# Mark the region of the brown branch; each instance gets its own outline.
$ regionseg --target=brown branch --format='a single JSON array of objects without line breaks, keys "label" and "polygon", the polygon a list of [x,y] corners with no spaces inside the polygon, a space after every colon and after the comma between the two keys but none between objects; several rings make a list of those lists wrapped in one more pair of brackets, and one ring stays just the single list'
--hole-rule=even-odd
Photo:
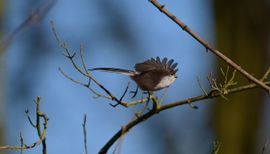
[{"label": "brown branch", "polygon": [[[33,148],[41,144],[42,144],[42,146],[43,154],[46,154],[47,149],[46,146],[46,134],[48,126],[48,118],[45,114],[40,111],[40,97],[37,97],[36,101],[35,99],[36,105],[36,124],[33,124],[33,123],[28,115],[28,112],[26,112],[28,119],[31,125],[37,130],[39,138],[39,140],[35,142],[30,145],[25,145],[21,133],[20,136],[20,141],[21,145],[17,146],[0,146],[0,150],[20,150],[22,154],[22,150],[29,149]],[[44,122],[43,125],[43,132],[41,129],[40,118],[42,118]]]},{"label": "brown branch", "polygon": [[224,61],[229,65],[238,71],[249,80],[250,80],[259,86],[264,89],[270,94],[270,87],[265,84],[261,81],[256,78],[243,69],[237,64],[223,54],[219,51],[213,47],[211,46],[205,41],[201,38],[194,32],[185,24],[174,15],[167,10],[164,5],[162,5],[156,0],[149,0],[150,4],[151,3],[164,14],[168,17],[185,31],[196,40],[201,44],[207,49],[207,51],[209,50]]},{"label": "brown branch", "polygon": [[82,123],[83,130],[84,142],[84,146],[85,154],[88,154],[87,141],[87,129],[86,129],[87,115],[85,114],[84,113],[83,124]]},{"label": "brown branch", "polygon": [[263,81],[267,80],[267,76],[268,78],[270,74],[270,67],[269,65],[268,69],[264,75],[260,80]]},{"label": "brown branch", "polygon": [[4,39],[0,41],[0,52],[5,50],[13,41],[18,34],[22,31],[30,26],[31,26],[41,21],[43,18],[48,12],[52,7],[56,1],[57,0],[50,0],[45,3],[47,4],[45,4],[39,8],[32,11],[31,15],[30,15],[9,35],[4,38]]},{"label": "brown branch", "polygon": [[[42,142],[42,145],[43,149],[42,147],[43,154],[47,154],[46,142],[46,138],[43,134],[45,133],[45,135],[47,130],[48,124],[48,120],[49,120],[46,114],[41,112],[40,109],[40,97],[37,97],[36,102],[35,100],[36,106],[36,129],[39,137]],[[42,117],[44,121],[43,126],[43,132],[42,132],[40,120],[40,117]]]},{"label": "brown branch", "polygon": [[[64,56],[67,58],[68,58],[72,65],[75,69],[78,72],[89,79],[89,82],[92,81],[99,87],[109,96],[110,100],[114,101],[118,104],[111,106],[115,107],[118,105],[123,105],[121,106],[127,107],[127,104],[126,104],[120,100],[115,96],[97,80],[90,74],[86,67],[85,60],[84,62],[82,51],[82,46],[80,46],[80,56],[83,67],[83,69],[82,70],[74,60],[75,55],[76,52],[72,54],[69,49],[66,43],[61,41],[57,32],[53,21],[51,21],[51,25],[52,31],[54,35],[59,46],[65,50],[65,52]],[[75,80],[70,77],[68,77],[60,68],[61,73],[66,77],[72,81],[78,84],[86,86],[84,85],[86,84],[80,83],[81,82]],[[95,95],[96,93],[98,97],[103,97],[104,95],[97,93],[99,92],[94,92]],[[90,89],[92,88],[86,87],[89,88],[92,92],[94,91]],[[107,96],[104,98],[108,98]],[[90,86],[89,84],[86,85]]]},{"label": "brown branch", "polygon": [[[174,107],[192,103],[195,102],[208,99],[219,97],[221,97],[221,94],[217,92],[210,91],[210,92],[206,94],[193,97],[179,101],[178,101],[163,105],[164,106],[157,106],[156,103],[153,103],[153,109],[139,117],[131,121],[127,124],[121,127],[121,129],[104,145],[99,152],[99,154],[106,154],[109,149],[121,136],[125,134],[132,128],[138,124],[146,120],[156,114],[160,112]],[[230,94],[239,92],[244,91],[249,89],[258,88],[259,86],[255,84],[249,84],[247,85],[241,86],[236,88],[228,89],[228,93],[226,94]],[[268,82],[263,82],[265,83],[263,84],[270,85],[270,81],[266,81]]]}]

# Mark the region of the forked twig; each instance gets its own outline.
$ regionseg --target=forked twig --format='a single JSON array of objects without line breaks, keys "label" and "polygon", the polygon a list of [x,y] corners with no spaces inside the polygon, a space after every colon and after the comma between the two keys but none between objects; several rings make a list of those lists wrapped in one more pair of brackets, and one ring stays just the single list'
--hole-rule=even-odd
[{"label": "forked twig", "polygon": [[208,79],[209,83],[211,86],[212,91],[214,92],[216,91],[220,93],[223,99],[224,98],[225,100],[229,100],[224,96],[228,94],[228,89],[233,86],[237,85],[237,82],[234,81],[236,72],[236,70],[233,71],[231,76],[229,79],[229,67],[228,65],[225,73],[221,67],[220,70],[220,71],[223,77],[223,84],[222,82],[218,83],[216,79],[213,76],[211,72],[209,76],[208,75]]},{"label": "forked twig", "polygon": [[[101,94],[100,94],[92,89],[90,88],[90,81],[92,81],[99,87],[109,96],[110,100],[117,102],[117,104],[111,106],[117,107],[115,106],[120,105],[127,107],[127,104],[123,102],[116,97],[106,88],[100,83],[88,72],[85,62],[83,58],[82,51],[82,45],[80,48],[80,54],[81,60],[83,67],[84,70],[83,70],[78,66],[74,60],[74,58],[76,54],[74,53],[72,54],[69,49],[66,43],[61,41],[58,35],[54,24],[52,20],[51,23],[51,25],[53,33],[56,39],[59,46],[65,50],[65,57],[69,59],[72,65],[75,69],[78,72],[89,79],[89,81],[87,85],[89,85],[89,87],[86,88],[88,88],[95,94],[99,97],[103,97],[108,99],[108,97]],[[67,75],[60,69],[61,73],[70,80],[78,84],[85,86],[87,84],[84,84],[80,82],[73,79]]]},{"label": "forked twig", "polygon": [[213,142],[213,145],[212,154],[218,154],[220,150],[222,143],[220,141],[216,140]]},{"label": "forked twig", "polygon": [[[40,97],[37,97],[35,101],[36,105],[36,123],[34,124],[28,114],[28,111],[26,111],[27,117],[30,123],[37,131],[38,137],[39,135],[39,140],[30,145],[28,145],[24,144],[24,141],[22,136],[20,132],[20,143],[22,143],[18,146],[0,146],[0,150],[20,150],[20,154],[21,153],[26,149],[30,149],[35,147],[41,144],[42,144],[42,153],[45,154],[47,153],[46,142],[46,136],[48,125],[48,120],[49,120],[45,113],[42,113],[40,110]],[[42,118],[44,122],[43,125],[43,130],[40,122],[41,118]]]}]

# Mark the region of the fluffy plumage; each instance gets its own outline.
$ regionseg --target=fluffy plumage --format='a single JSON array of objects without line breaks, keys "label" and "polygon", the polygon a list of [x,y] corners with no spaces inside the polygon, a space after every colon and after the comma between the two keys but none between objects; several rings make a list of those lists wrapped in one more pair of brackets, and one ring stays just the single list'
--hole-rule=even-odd
[{"label": "fluffy plumage", "polygon": [[178,70],[179,69],[174,69],[177,67],[178,63],[172,63],[175,61],[172,59],[168,60],[166,57],[161,60],[159,57],[156,57],[156,59],[152,58],[141,63],[137,63],[135,66],[135,70],[138,72],[147,72],[153,70],[158,70],[167,72],[171,74],[175,74]]},{"label": "fluffy plumage", "polygon": [[175,73],[179,70],[175,68],[179,65],[176,62],[175,64],[173,59],[168,60],[166,57],[161,60],[158,56],[156,59],[152,58],[145,61],[144,62],[135,64],[135,71],[118,68],[104,68],[106,67],[89,69],[91,71],[97,71],[95,70],[102,71],[116,73],[127,75],[131,77],[143,91],[154,91],[162,89],[171,85],[177,77]]}]

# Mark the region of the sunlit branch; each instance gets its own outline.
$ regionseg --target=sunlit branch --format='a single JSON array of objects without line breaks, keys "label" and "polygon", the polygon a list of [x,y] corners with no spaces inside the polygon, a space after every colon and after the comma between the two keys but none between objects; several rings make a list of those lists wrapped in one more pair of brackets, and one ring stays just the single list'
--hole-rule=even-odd
[{"label": "sunlit branch", "polygon": [[222,53],[210,45],[200,37],[194,32],[183,22],[170,12],[169,10],[165,9],[165,5],[161,5],[157,0],[149,0],[150,4],[151,3],[164,14],[168,17],[180,27],[196,40],[205,47],[207,51],[209,50],[217,56],[239,72],[245,77],[256,84],[260,87],[264,89],[270,94],[270,87],[268,86],[264,83],[253,76],[242,68],[237,64],[227,57]]},{"label": "sunlit branch", "polygon": [[[36,124],[34,124],[28,114],[28,110],[26,110],[27,117],[31,126],[33,126],[37,131],[38,137],[39,135],[39,140],[35,142],[30,145],[28,145],[24,144],[24,140],[20,132],[20,141],[21,145],[17,146],[0,146],[0,150],[20,150],[20,154],[21,153],[26,149],[31,149],[38,146],[38,145],[42,144],[42,148],[43,154],[45,154],[47,153],[46,142],[46,136],[48,125],[48,120],[49,120],[45,113],[42,113],[40,110],[40,97],[37,97],[35,101],[36,105]],[[40,122],[41,118],[42,118],[44,122],[42,128],[42,124]]]},{"label": "sunlit branch", "polygon": [[[99,154],[102,154],[107,153],[107,152],[110,148],[120,137],[126,133],[132,128],[138,124],[144,121],[158,113],[172,108],[175,107],[192,103],[208,99],[219,97],[221,97],[221,93],[220,93],[216,91],[210,91],[209,93],[193,97],[189,98],[183,100],[170,103],[160,106],[156,106],[154,102],[153,109],[146,113],[140,116],[126,124],[127,125],[122,126],[120,130],[103,146],[99,152]],[[249,84],[247,85],[246,85],[230,89],[228,89],[228,91],[227,95],[230,94],[239,92],[244,91],[250,89],[258,88],[259,86],[255,84]],[[269,85],[270,85],[270,81],[266,81],[268,82],[264,82],[264,84]]]}]

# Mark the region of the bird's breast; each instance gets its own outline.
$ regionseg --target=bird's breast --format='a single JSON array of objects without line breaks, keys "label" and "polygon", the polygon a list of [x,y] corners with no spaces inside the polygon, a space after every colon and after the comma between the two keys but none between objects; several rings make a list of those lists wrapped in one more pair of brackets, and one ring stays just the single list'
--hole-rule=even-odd
[{"label": "bird's breast", "polygon": [[165,76],[161,78],[159,82],[155,87],[154,89],[158,90],[169,86],[174,82],[176,78],[174,77],[176,76],[171,75],[169,76]]}]

